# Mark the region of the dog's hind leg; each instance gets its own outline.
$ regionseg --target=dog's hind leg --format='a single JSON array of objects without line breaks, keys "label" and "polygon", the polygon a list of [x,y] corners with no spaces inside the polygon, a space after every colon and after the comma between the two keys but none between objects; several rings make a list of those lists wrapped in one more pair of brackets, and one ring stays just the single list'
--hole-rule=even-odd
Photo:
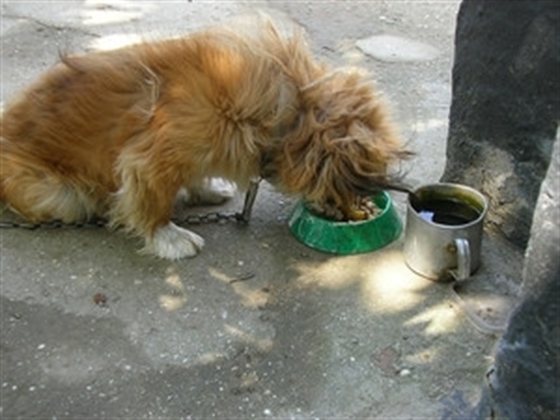
[{"label": "dog's hind leg", "polygon": [[0,162],[0,199],[6,203],[9,208],[29,221],[36,222],[59,220],[65,223],[70,223],[87,220],[96,213],[95,205],[90,198],[59,178],[55,175],[27,168],[22,165],[17,169],[15,164],[3,158]]}]

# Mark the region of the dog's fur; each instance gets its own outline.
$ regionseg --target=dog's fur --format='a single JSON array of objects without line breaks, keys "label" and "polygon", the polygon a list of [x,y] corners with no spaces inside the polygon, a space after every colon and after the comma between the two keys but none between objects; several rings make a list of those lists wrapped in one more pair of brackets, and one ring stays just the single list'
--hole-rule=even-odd
[{"label": "dog's fur", "polygon": [[0,121],[0,199],[25,218],[35,222],[55,219],[71,222],[98,216],[145,238],[147,250],[163,258],[174,259],[194,255],[204,245],[201,237],[170,222],[174,199],[182,186],[193,196],[209,196],[214,202],[221,193],[208,191],[209,178],[222,177],[245,189],[251,179],[262,176],[284,193],[300,195],[310,202],[347,208],[357,195],[366,195],[389,185],[388,165],[408,155],[389,120],[386,110],[368,79],[358,71],[333,70],[314,61],[301,33],[296,30],[285,36],[269,21],[256,26],[253,34],[241,34],[223,27],[216,27],[181,38],[141,44],[112,51],[65,57],[25,91],[9,103]]}]

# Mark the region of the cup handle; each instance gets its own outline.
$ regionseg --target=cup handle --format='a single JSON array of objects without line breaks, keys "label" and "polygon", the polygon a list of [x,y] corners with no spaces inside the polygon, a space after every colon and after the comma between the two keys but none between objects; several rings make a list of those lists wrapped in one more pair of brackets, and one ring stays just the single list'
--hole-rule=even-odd
[{"label": "cup handle", "polygon": [[455,238],[454,242],[457,252],[457,270],[451,270],[452,275],[456,281],[462,281],[467,279],[470,277],[471,257],[470,248],[468,240],[461,238]]}]

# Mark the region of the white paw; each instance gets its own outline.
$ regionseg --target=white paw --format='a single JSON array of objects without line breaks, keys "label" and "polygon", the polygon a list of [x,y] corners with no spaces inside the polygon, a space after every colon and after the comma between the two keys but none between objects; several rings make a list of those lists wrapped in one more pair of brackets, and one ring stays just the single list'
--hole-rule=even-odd
[{"label": "white paw", "polygon": [[154,254],[161,258],[172,260],[180,259],[186,257],[193,257],[201,250],[204,245],[204,239],[198,235],[186,229],[184,229],[170,222],[169,224],[161,228],[157,229],[154,235],[151,239],[146,241],[146,245],[142,252]]},{"label": "white paw", "polygon": [[189,204],[207,204],[214,205],[221,204],[234,196],[236,189],[234,184],[221,178],[209,178],[204,181],[200,187],[187,189],[185,200]]}]

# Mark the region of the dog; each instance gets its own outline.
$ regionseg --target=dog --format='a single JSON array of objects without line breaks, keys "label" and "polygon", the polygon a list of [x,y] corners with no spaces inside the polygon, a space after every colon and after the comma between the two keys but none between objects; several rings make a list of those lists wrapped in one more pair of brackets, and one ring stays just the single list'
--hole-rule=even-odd
[{"label": "dog", "polygon": [[176,195],[183,187],[190,198],[217,203],[233,195],[233,188],[214,181],[224,178],[243,191],[254,178],[265,178],[282,193],[297,196],[318,206],[332,206],[346,213],[357,196],[365,196],[396,185],[388,167],[410,155],[402,143],[388,111],[367,74],[358,69],[334,69],[314,59],[302,30],[294,28],[286,34],[269,18],[244,33],[224,26],[215,26],[178,38],[146,42],[115,50],[66,56],[7,104],[0,121],[0,199],[23,218],[36,223],[55,219],[70,223],[98,217],[145,239],[144,251],[169,260],[193,256],[205,245],[202,237],[170,222]]}]

